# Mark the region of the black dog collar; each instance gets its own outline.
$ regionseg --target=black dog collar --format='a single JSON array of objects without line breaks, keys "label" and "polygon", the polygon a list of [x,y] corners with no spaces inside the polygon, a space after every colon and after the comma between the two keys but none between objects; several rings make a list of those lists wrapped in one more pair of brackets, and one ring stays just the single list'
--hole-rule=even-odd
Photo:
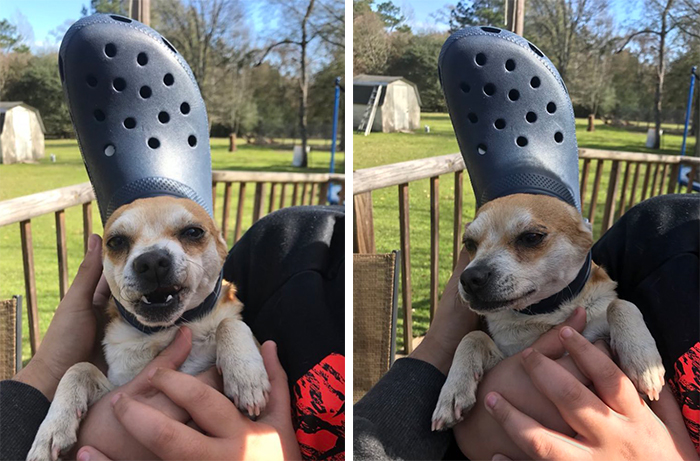
[{"label": "black dog collar", "polygon": [[[220,294],[221,290],[223,275],[223,270],[218,279],[213,292],[196,308],[187,311],[174,323],[177,325],[194,321],[208,314],[215,306]],[[171,326],[148,326],[144,325],[131,313],[124,308],[114,296],[112,296],[120,314],[131,326],[146,334],[150,334],[161,331]]]},{"label": "black dog collar", "polygon": [[590,276],[592,263],[591,252],[589,252],[585,262],[575,279],[566,287],[561,291],[545,299],[518,312],[528,315],[533,315],[544,314],[552,312],[559,308],[562,303],[577,296],[581,291],[587,282]]}]

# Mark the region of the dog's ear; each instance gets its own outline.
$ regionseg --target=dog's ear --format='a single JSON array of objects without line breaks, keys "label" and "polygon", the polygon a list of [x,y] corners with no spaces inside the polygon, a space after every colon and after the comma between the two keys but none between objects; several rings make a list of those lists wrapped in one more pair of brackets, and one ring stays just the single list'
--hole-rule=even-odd
[{"label": "dog's ear", "polygon": [[592,232],[592,225],[588,219],[587,218],[583,218],[583,225],[585,229],[589,232]]}]

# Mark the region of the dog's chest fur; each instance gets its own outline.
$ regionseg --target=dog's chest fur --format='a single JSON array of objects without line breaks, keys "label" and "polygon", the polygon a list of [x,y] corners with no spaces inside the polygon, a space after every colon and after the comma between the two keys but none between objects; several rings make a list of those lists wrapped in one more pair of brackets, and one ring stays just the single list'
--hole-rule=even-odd
[{"label": "dog's chest fur", "polygon": [[[114,386],[120,386],[130,381],[156,356],[171,343],[178,331],[178,327],[174,326],[151,334],[146,334],[136,329],[118,316],[108,325],[103,342],[106,360],[109,368],[108,379]],[[186,324],[192,332],[192,348],[189,356],[180,368],[180,371],[193,375],[203,372],[216,363],[216,331],[222,321],[228,318],[240,320],[243,306],[238,300],[226,301],[220,299],[215,308],[208,314],[199,320]]]},{"label": "dog's chest fur", "polygon": [[617,298],[615,290],[617,284],[607,275],[603,269],[594,264],[591,270],[590,278],[578,296],[562,304],[559,309],[551,313],[535,315],[528,315],[509,310],[498,312],[485,316],[491,336],[501,352],[506,356],[511,356],[523,350],[531,345],[543,334],[554,326],[559,324],[566,320],[578,306],[585,308],[587,313],[587,324],[583,334],[589,341],[608,338],[609,328],[606,312],[611,302]]}]

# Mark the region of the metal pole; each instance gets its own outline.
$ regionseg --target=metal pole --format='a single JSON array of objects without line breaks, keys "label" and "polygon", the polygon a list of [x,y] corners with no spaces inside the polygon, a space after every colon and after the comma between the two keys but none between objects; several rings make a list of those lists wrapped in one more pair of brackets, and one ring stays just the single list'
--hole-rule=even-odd
[{"label": "metal pole", "polygon": [[697,68],[696,66],[693,66],[691,70],[691,79],[688,97],[686,114],[683,138],[681,150],[681,155],[685,155],[686,143],[689,125],[691,111],[693,99],[694,91],[694,86]]},{"label": "metal pole", "polygon": [[332,139],[331,152],[330,173],[334,173],[335,165],[335,155],[337,140],[338,119],[340,88],[340,77],[335,78],[335,96],[334,105],[333,122]]}]

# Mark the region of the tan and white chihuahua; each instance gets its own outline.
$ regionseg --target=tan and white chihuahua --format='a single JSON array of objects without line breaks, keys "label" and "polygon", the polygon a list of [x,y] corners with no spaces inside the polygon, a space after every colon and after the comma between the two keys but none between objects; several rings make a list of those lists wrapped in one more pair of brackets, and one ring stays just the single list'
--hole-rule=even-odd
[{"label": "tan and white chihuahua", "polygon": [[[653,400],[657,399],[664,383],[664,367],[654,341],[636,305],[617,298],[616,285],[602,268],[591,262],[590,273],[586,281],[587,260],[593,243],[590,226],[575,208],[556,198],[544,195],[517,194],[494,199],[480,208],[473,222],[467,226],[463,241],[472,259],[460,277],[459,293],[472,310],[485,318],[490,336],[481,331],[470,332],[460,342],[432,418],[432,430],[439,430],[454,426],[474,406],[478,383],[484,374],[501,360],[525,349],[544,333],[567,318],[579,306],[585,307],[587,314],[587,324],[583,334],[590,341],[601,339],[608,340],[621,368],[640,392]],[[532,315],[527,309],[565,290],[578,278],[584,285],[578,294],[543,313]]]},{"label": "tan and white chihuahua", "polygon": [[210,303],[213,307],[186,322],[192,333],[192,351],[179,371],[195,375],[215,365],[222,374],[225,394],[242,410],[257,416],[265,407],[270,386],[257,343],[250,329],[241,319],[243,305],[235,298],[235,287],[227,282],[217,291],[227,250],[226,244],[212,219],[205,210],[191,200],[162,196],[137,200],[118,209],[109,219],[104,228],[103,253],[104,274],[113,295],[109,308],[110,319],[103,342],[105,356],[109,369],[107,377],[91,363],[79,363],[70,368],[60,381],[50,409],[37,434],[27,460],[55,460],[76,442],[79,424],[91,404],[115,388],[130,381],[173,340],[183,318],[187,318],[187,313]]}]

